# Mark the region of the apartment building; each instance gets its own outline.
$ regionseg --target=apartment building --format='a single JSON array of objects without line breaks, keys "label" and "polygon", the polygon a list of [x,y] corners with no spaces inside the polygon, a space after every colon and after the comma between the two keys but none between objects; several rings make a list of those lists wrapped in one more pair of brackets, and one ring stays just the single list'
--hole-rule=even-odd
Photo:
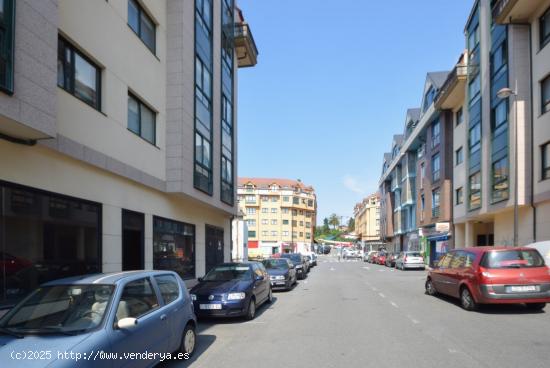
[{"label": "apartment building", "polygon": [[425,252],[428,259],[437,257],[438,253],[445,252],[452,244],[451,222],[452,218],[452,209],[449,203],[452,196],[452,140],[453,114],[447,111],[442,111],[435,107],[435,102],[450,72],[429,72],[426,76],[421,102],[421,107],[408,109],[405,116],[404,133],[398,145],[394,136],[391,155],[385,154],[384,159],[383,171],[380,182],[380,191],[383,202],[381,212],[382,234],[384,240],[392,243],[393,250],[417,250]]},{"label": "apartment building", "polygon": [[[519,245],[550,238],[550,232],[545,228],[548,223],[548,192],[550,186],[547,182],[545,172],[547,144],[550,140],[550,130],[546,128],[550,120],[547,106],[550,99],[550,49],[547,45],[550,39],[550,1],[497,1],[481,0],[475,2],[465,28],[467,44],[467,87],[457,86],[459,98],[447,105],[453,110],[462,106],[464,124],[458,124],[455,128],[454,150],[463,148],[464,162],[462,167],[455,166],[454,217],[457,246],[482,245]],[[498,93],[508,87],[509,97]]]},{"label": "apartment building", "polygon": [[52,279],[86,273],[142,269],[171,269],[191,282],[217,263],[230,259],[230,221],[237,212],[235,185],[237,155],[236,120],[237,68],[256,64],[257,50],[248,25],[232,0],[116,0],[100,1],[78,0],[3,0],[1,6],[0,124],[0,305],[11,305],[42,282]]},{"label": "apartment building", "polygon": [[381,240],[381,233],[380,214],[381,208],[380,193],[374,193],[364,199],[355,205],[354,209],[355,227],[355,233],[357,237],[357,241],[360,242],[363,249],[375,250],[382,245]]},{"label": "apartment building", "polygon": [[311,251],[314,241],[314,233],[317,216],[317,202],[314,188],[306,185],[299,180],[262,178],[239,178],[238,185],[238,191],[239,209],[245,214],[244,218],[248,227],[248,256],[252,258],[260,256],[267,257],[273,254],[285,252],[298,252]]}]

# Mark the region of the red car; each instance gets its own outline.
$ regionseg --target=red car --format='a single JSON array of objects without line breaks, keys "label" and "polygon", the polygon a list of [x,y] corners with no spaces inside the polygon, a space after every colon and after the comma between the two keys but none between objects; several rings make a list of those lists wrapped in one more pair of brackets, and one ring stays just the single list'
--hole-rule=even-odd
[{"label": "red car", "polygon": [[550,269],[546,266],[542,257],[536,249],[524,247],[515,248],[505,247],[471,247],[473,248],[456,249],[451,251],[442,257],[435,268],[429,271],[425,285],[427,295],[434,295],[440,293],[455,297],[460,299],[462,307],[467,310],[475,310],[479,304],[500,304],[523,303],[529,308],[535,310],[542,310],[550,300]]},{"label": "red car", "polygon": [[385,265],[387,254],[388,253],[380,252],[377,257],[376,259],[376,263],[380,265]]}]

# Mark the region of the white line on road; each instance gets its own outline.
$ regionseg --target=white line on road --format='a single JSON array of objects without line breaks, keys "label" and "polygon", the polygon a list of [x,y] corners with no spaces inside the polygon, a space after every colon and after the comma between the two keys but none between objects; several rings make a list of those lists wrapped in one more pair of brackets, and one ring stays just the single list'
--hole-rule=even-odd
[{"label": "white line on road", "polygon": [[335,268],[331,267],[330,270],[331,271],[335,271]]},{"label": "white line on road", "polygon": [[381,269],[382,270],[377,270],[380,272],[385,272],[385,270]]},{"label": "white line on road", "polygon": [[391,301],[390,303],[393,307],[398,308],[398,306],[395,302]]},{"label": "white line on road", "polygon": [[379,293],[379,296],[383,298],[385,298],[385,295],[383,293]]},{"label": "white line on road", "polygon": [[370,270],[370,267],[364,266],[363,269]]},{"label": "white line on road", "polygon": [[374,287],[371,288],[371,289],[376,292],[377,290],[378,292],[378,289]]}]

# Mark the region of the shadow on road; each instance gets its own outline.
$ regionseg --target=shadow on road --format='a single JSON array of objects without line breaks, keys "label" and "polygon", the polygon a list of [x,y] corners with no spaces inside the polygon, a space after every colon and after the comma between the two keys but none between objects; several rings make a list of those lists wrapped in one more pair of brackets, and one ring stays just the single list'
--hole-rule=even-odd
[{"label": "shadow on road", "polygon": [[213,345],[216,340],[216,336],[201,333],[201,328],[199,324],[197,335],[197,344],[194,353],[190,360],[172,361],[167,361],[159,363],[156,367],[162,368],[177,367],[186,367],[194,362]]},{"label": "shadow on road", "polygon": [[[478,308],[475,312],[483,314],[503,315],[534,314],[542,314],[547,313],[543,310],[534,310],[528,309],[525,305],[519,304],[483,304],[478,306]],[[460,303],[460,300],[446,295],[438,294],[434,298],[450,303],[463,310]]]},{"label": "shadow on road", "polygon": [[199,319],[199,332],[206,331],[211,327],[216,324],[244,324],[254,322],[264,314],[267,310],[272,308],[277,302],[278,298],[274,295],[271,303],[266,302],[259,307],[256,311],[256,315],[254,320],[248,321],[243,317],[216,318],[214,317],[203,317]]}]

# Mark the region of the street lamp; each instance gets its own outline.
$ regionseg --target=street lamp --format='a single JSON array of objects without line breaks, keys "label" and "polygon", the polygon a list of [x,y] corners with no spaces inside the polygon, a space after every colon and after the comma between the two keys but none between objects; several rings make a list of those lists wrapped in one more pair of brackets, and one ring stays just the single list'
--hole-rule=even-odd
[{"label": "street lamp", "polygon": [[518,113],[517,92],[508,87],[504,87],[497,92],[497,96],[501,99],[505,99],[514,96],[515,113],[514,132],[514,141],[515,146],[514,151],[514,162],[515,166],[514,173],[514,229],[513,242],[514,246],[518,247]]}]

